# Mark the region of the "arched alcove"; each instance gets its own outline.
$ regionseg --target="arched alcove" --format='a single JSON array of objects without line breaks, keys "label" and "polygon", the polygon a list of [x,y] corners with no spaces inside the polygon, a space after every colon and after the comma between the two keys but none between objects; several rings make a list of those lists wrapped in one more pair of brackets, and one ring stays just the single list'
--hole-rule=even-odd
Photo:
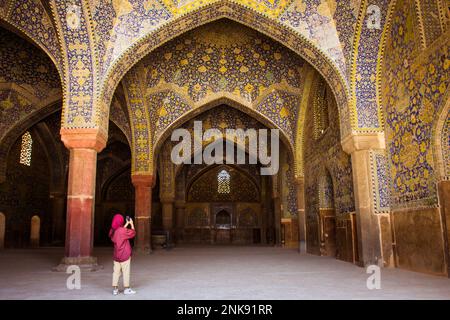
[{"label": "arched alcove", "polygon": [[324,255],[334,257],[336,256],[336,217],[333,182],[331,175],[328,169],[327,168],[320,178],[319,187],[319,221],[321,249],[321,254]]},{"label": "arched alcove", "polygon": [[355,210],[355,202],[354,198],[352,164],[350,156],[344,152],[340,143],[341,135],[336,108],[336,104],[328,86],[321,78],[313,81],[309,101],[309,105],[305,113],[303,132],[304,178],[307,251],[312,254],[332,256],[346,261],[355,262],[354,256],[357,230],[356,226],[352,223],[352,214]]},{"label": "arched alcove", "polygon": [[[199,150],[188,152],[184,164],[170,165],[170,149],[180,142],[170,141],[170,130],[161,143],[157,170],[158,174],[163,221],[172,220],[176,240],[181,243],[216,243],[241,244],[272,243],[281,239],[279,235],[275,237],[275,232],[280,232],[280,227],[275,228],[275,224],[281,225],[281,215],[277,219],[273,216],[275,211],[272,205],[272,176],[260,174],[263,166],[258,159],[258,150],[253,151],[241,143],[235,143],[226,137],[226,129],[263,129],[268,130],[267,126],[243,111],[237,106],[231,107],[225,104],[218,104],[201,110],[199,114],[194,113],[172,129],[182,128],[192,133],[195,121],[201,121],[204,125],[204,129],[215,128],[221,132],[223,138],[220,142],[204,141]],[[222,143],[223,151],[223,163],[215,164],[194,164],[194,158],[216,143]],[[223,225],[216,225],[217,212],[229,212],[231,221]],[[230,149],[234,150],[234,164],[228,164],[226,156]],[[160,233],[165,226],[158,226],[154,218],[152,222],[153,233]],[[285,154],[293,152],[281,140],[280,152]],[[237,153],[244,153],[245,163],[237,163]],[[291,193],[292,185],[290,187],[281,189],[277,193]],[[285,195],[286,201],[296,201]],[[256,162],[249,162],[250,157],[254,157]],[[160,210],[154,205],[153,212]]]},{"label": "arched alcove", "polygon": [[134,189],[131,179],[131,152],[126,135],[117,124],[110,122],[109,129],[107,146],[99,154],[97,158],[96,187],[96,210],[94,228],[94,245],[112,245],[111,241],[108,236],[113,215],[119,213],[125,216],[130,216],[134,217]]}]

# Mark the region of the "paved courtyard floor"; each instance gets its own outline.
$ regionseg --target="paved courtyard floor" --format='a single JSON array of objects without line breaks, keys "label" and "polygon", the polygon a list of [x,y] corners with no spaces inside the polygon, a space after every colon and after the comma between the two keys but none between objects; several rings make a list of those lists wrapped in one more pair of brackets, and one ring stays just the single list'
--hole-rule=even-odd
[{"label": "paved courtyard floor", "polygon": [[4,250],[0,252],[0,299],[450,299],[450,279],[395,269],[381,269],[381,290],[367,290],[366,281],[369,276],[363,268],[331,258],[304,254],[299,254],[296,250],[271,247],[232,247],[210,246],[208,247],[178,247],[169,251],[159,250],[149,255],[134,256],[132,262],[132,284],[138,293],[133,296],[120,295],[115,297],[111,295],[112,248],[96,248],[95,253],[104,269],[96,272],[82,272],[81,277],[81,290],[68,290],[66,284],[69,274],[51,271],[63,255],[63,248],[44,248],[32,250]]}]

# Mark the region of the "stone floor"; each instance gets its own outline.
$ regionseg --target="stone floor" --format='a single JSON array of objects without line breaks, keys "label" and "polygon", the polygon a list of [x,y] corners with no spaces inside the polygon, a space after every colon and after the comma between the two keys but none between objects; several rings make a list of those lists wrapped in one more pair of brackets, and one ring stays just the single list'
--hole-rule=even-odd
[{"label": "stone floor", "polygon": [[330,258],[301,254],[294,250],[270,247],[210,247],[178,247],[168,251],[156,251],[150,255],[132,257],[132,282],[138,293],[134,296],[112,296],[110,286],[112,269],[111,248],[96,248],[95,253],[104,267],[102,271],[81,273],[81,290],[68,290],[66,286],[68,274],[61,272],[52,272],[51,268],[57,264],[64,253],[61,248],[44,248],[32,250],[4,250],[0,252],[0,299],[248,299],[450,299],[450,279],[395,269],[381,269],[381,290],[368,290],[366,286],[368,275],[363,268]]}]

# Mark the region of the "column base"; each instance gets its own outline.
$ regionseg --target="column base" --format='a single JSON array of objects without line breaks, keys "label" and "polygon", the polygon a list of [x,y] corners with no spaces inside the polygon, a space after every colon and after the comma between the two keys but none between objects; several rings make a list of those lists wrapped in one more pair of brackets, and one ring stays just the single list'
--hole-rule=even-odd
[{"label": "column base", "polygon": [[306,241],[300,241],[299,244],[299,252],[302,253],[306,253]]},{"label": "column base", "polygon": [[81,270],[82,271],[88,271],[90,272],[99,270],[103,269],[103,266],[98,264],[97,262],[97,258],[95,257],[90,256],[86,257],[64,257],[61,261],[61,263],[53,268],[52,271],[61,272],[66,272],[67,268],[72,265],[77,265]]}]

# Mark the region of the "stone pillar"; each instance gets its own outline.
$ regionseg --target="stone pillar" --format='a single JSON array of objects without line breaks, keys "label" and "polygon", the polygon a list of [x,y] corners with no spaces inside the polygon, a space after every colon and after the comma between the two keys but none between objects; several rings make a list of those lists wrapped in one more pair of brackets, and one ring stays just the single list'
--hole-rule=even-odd
[{"label": "stone pillar", "polygon": [[40,234],[41,224],[41,220],[39,216],[36,215],[31,218],[31,222],[30,227],[31,225],[30,232],[30,246],[33,248],[38,248],[40,245]]},{"label": "stone pillar", "polygon": [[261,206],[260,213],[261,221],[259,222],[260,224],[261,244],[267,244],[267,209],[265,204],[264,202]]},{"label": "stone pillar", "polygon": [[175,168],[171,158],[171,154],[172,146],[170,143],[165,143],[162,148],[159,160],[160,176],[160,196],[162,207],[162,216],[163,228],[168,234],[169,238],[169,242],[171,242],[172,235],[173,231],[173,207],[176,193],[175,180]]},{"label": "stone pillar", "polygon": [[182,235],[184,226],[185,210],[186,204],[184,200],[177,200],[179,201],[175,201],[175,222],[177,233],[176,241],[183,240]]},{"label": "stone pillar", "polygon": [[152,188],[154,184],[154,179],[153,175],[132,175],[132,182],[135,188],[135,225],[136,231],[135,250],[139,253],[151,253],[151,217],[152,195]]},{"label": "stone pillar", "polygon": [[65,199],[66,195],[61,192],[50,192],[50,201],[52,216],[52,243],[63,243],[64,227],[64,219],[65,203]]},{"label": "stone pillar", "polygon": [[278,195],[273,198],[274,208],[274,217],[275,237],[275,244],[277,245],[281,245],[282,243],[281,221],[281,200],[279,196]]},{"label": "stone pillar", "polygon": [[163,229],[166,231],[172,232],[174,227],[173,209],[174,207],[174,199],[172,198],[163,198],[161,199],[162,209],[162,213]]},{"label": "stone pillar", "polygon": [[267,216],[266,212],[267,212],[266,206],[267,200],[267,177],[262,175],[261,180],[261,189],[260,196],[261,200],[260,215],[261,219],[258,220],[259,224],[261,232],[260,231],[261,239],[261,244],[267,244]]},{"label": "stone pillar", "polygon": [[306,252],[306,245],[307,247],[306,238],[306,226],[305,209],[304,186],[304,177],[297,177],[295,180],[297,196],[298,223],[299,229],[299,252]]},{"label": "stone pillar", "polygon": [[[385,149],[385,143],[384,134],[380,133],[378,134],[367,134],[351,135],[345,138],[342,142],[343,150],[351,156],[356,215],[357,227],[358,247],[360,260],[360,264],[364,266],[373,265],[385,266],[383,258],[383,246],[382,241],[391,241],[391,239],[382,239],[380,222],[381,216],[377,215],[375,211],[375,192],[372,185],[372,171],[370,157],[370,151],[376,150]],[[388,227],[384,226],[385,230]]]},{"label": "stone pillar", "polygon": [[172,243],[173,245],[174,222],[173,212],[174,206],[174,200],[173,198],[171,199],[161,199],[162,207],[162,216],[163,228],[166,233],[167,237],[167,243],[171,245]]},{"label": "stone pillar", "polygon": [[61,139],[70,152],[68,186],[65,255],[61,263],[55,270],[66,271],[67,265],[79,265],[80,268],[93,271],[98,269],[97,259],[92,256],[93,245],[93,241],[95,190],[97,159],[97,153],[101,151],[106,145],[107,140],[105,136],[101,135],[97,129],[61,129]]},{"label": "stone pillar", "polygon": [[279,173],[275,175],[271,176],[272,188],[272,192],[273,211],[274,209],[273,215],[274,223],[273,223],[275,235],[274,233],[274,241],[275,245],[281,245],[282,243],[281,221],[282,211],[282,204],[280,192],[280,178]]}]

